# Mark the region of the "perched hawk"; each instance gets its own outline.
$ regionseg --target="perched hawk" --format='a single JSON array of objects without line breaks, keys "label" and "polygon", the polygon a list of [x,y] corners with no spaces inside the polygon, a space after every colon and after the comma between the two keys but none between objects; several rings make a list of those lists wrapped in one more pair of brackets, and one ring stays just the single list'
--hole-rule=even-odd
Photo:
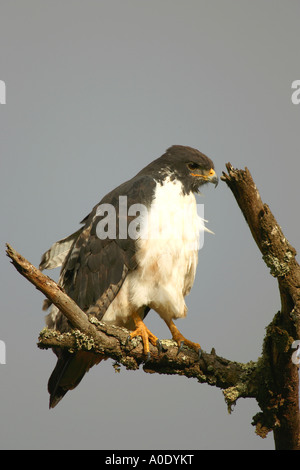
[{"label": "perched hawk", "polygon": [[[186,146],[174,145],[130,180],[122,184],[105,196],[82,222],[82,227],[72,235],[55,243],[42,257],[40,269],[51,269],[62,265],[59,284],[87,315],[92,315],[103,321],[131,329],[130,339],[138,335],[142,337],[145,355],[149,355],[149,342],[159,347],[158,340],[145,325],[143,320],[150,309],[155,310],[166,323],[179,346],[185,344],[199,352],[201,346],[184,338],[172,320],[186,316],[187,310],[184,298],[190,291],[194,281],[198,257],[199,232],[203,226],[203,220],[198,216],[195,196],[200,186],[208,182],[217,185],[218,181],[213,162],[198,150]],[[54,407],[69,390],[76,387],[90,367],[101,360],[100,356],[84,351],[73,353],[53,349],[59,358],[49,380],[50,407]],[[63,333],[71,329],[66,318],[53,304],[46,320],[47,326]],[[44,309],[50,307],[49,301],[45,301]]]}]

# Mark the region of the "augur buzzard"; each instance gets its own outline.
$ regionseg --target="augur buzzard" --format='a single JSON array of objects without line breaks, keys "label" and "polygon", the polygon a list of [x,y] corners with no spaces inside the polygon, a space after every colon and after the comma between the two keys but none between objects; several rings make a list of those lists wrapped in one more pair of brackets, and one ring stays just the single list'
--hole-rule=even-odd
[{"label": "augur buzzard", "polygon": [[[94,315],[97,319],[130,329],[130,339],[138,335],[142,337],[145,355],[149,355],[149,342],[159,347],[159,341],[142,322],[150,309],[155,310],[166,323],[179,347],[183,343],[199,352],[201,346],[184,338],[172,320],[186,316],[187,310],[184,298],[190,291],[194,281],[198,257],[199,232],[203,226],[203,220],[198,216],[195,195],[201,186],[209,181],[217,186],[218,181],[213,162],[198,150],[186,146],[174,145],[167,150],[165,154],[148,165],[130,180],[122,184],[105,196],[82,222],[82,227],[72,235],[55,243],[42,257],[40,269],[51,269],[62,265],[59,284],[87,315]],[[53,349],[59,358],[49,380],[50,407],[54,407],[69,390],[76,387],[90,367],[101,360],[100,356],[82,351],[74,353]],[[72,329],[66,318],[53,304],[46,321],[48,327],[63,332]],[[138,218],[132,209],[141,207],[146,209]],[[127,234],[133,223],[135,237]],[[127,206],[126,212],[119,205],[125,199]],[[108,218],[109,207],[113,209],[112,213],[115,217]],[[44,309],[50,307],[49,301],[45,301]],[[115,224],[108,228],[109,223]]]}]

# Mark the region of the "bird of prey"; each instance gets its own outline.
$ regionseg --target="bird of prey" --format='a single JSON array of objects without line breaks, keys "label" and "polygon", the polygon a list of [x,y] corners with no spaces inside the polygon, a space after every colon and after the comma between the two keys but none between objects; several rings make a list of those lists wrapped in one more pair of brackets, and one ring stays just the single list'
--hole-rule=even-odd
[{"label": "bird of prey", "polygon": [[[129,337],[141,336],[145,355],[149,357],[149,343],[159,346],[158,338],[146,327],[143,320],[150,309],[156,311],[169,327],[172,337],[180,347],[185,344],[197,351],[201,350],[200,345],[186,339],[174,324],[175,319],[185,317],[187,313],[185,297],[190,291],[194,282],[198,258],[199,234],[204,222],[198,215],[195,194],[203,184],[210,182],[217,186],[218,180],[212,160],[196,149],[180,145],[173,145],[160,157],[149,164],[130,180],[122,184],[105,196],[81,222],[81,228],[71,235],[55,243],[41,258],[40,270],[62,266],[58,283],[88,316],[93,316],[102,321],[131,330]],[[47,384],[50,395],[50,408],[54,407],[68,391],[76,387],[90,367],[100,362],[101,357],[87,351],[70,352],[53,348],[59,358]],[[67,319],[56,307],[46,300],[43,309],[52,308],[46,318],[47,326],[63,333],[72,329]]]}]

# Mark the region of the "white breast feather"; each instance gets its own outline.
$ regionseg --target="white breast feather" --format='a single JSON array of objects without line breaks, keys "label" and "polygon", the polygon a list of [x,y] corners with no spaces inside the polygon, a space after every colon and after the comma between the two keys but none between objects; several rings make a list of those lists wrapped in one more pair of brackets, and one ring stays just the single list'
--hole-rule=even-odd
[{"label": "white breast feather", "polygon": [[198,259],[199,237],[200,230],[204,229],[203,219],[198,216],[196,201],[194,194],[184,195],[182,191],[182,186],[180,182],[167,179],[162,185],[158,183],[155,193],[155,197],[142,226],[142,237],[137,241],[138,245],[137,257],[138,268],[127,276],[120,291],[104,315],[103,320],[112,323],[129,326],[128,321],[132,312],[146,305],[155,310],[165,320],[183,317],[188,313],[184,298],[189,293],[194,281]]}]

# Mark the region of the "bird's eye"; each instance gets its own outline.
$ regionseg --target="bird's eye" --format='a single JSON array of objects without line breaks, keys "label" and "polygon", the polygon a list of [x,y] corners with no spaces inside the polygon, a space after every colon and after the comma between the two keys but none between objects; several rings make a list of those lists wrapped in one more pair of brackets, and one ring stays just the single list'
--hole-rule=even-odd
[{"label": "bird's eye", "polygon": [[187,164],[188,168],[191,170],[195,170],[199,168],[199,165],[195,163],[191,162]]}]

